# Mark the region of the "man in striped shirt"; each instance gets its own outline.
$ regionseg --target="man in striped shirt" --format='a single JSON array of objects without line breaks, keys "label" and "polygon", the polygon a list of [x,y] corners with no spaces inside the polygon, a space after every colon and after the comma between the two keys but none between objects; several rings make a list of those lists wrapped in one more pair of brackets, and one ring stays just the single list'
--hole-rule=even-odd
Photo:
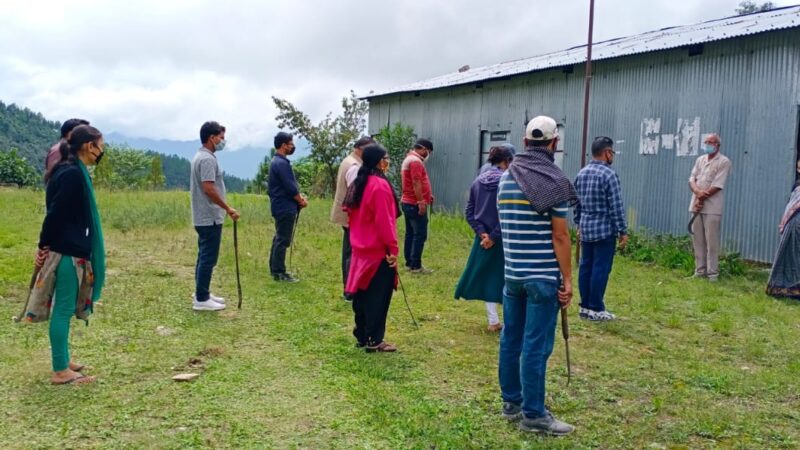
[{"label": "man in striped shirt", "polygon": [[498,207],[505,260],[505,286],[503,300],[505,326],[501,335],[499,363],[499,379],[503,401],[503,415],[507,420],[520,421],[520,430],[555,435],[564,435],[572,432],[574,427],[557,419],[544,407],[546,366],[553,349],[557,316],[560,308],[568,308],[572,297],[572,284],[570,255],[571,247],[567,217],[568,207],[577,202],[576,193],[570,182],[555,164],[553,154],[558,142],[557,123],[547,116],[538,116],[529,123],[526,130],[525,152],[516,156],[508,171],[501,178],[498,194]]}]

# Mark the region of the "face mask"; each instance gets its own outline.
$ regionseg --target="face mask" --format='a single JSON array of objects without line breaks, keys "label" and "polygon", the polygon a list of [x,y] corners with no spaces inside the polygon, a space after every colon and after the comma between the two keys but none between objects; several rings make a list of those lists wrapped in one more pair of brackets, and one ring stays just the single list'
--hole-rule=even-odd
[{"label": "face mask", "polygon": [[716,147],[712,145],[706,144],[703,149],[704,153],[707,154],[711,154],[715,152],[716,151]]},{"label": "face mask", "polygon": [[106,152],[102,152],[96,157],[95,164],[96,165],[98,165],[102,159],[105,153]]},{"label": "face mask", "polygon": [[221,151],[225,148],[226,142],[223,138],[220,142],[215,145],[215,151]]}]

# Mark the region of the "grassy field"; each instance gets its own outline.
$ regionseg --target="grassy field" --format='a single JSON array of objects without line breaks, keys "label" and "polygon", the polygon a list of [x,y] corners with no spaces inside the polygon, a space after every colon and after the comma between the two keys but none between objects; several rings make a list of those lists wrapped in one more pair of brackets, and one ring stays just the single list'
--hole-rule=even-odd
[{"label": "grassy field", "polygon": [[[425,264],[436,270],[432,276],[403,276],[408,296],[421,328],[414,329],[399,293],[393,299],[386,338],[401,348],[397,354],[366,354],[353,348],[351,307],[340,299],[340,230],[328,222],[329,203],[315,200],[301,216],[293,262],[302,281],[295,285],[277,284],[268,277],[267,254],[273,230],[265,197],[231,195],[231,203],[241,211],[240,244],[244,307],[218,313],[195,313],[190,309],[197,238],[189,222],[188,193],[100,193],[98,198],[105,226],[109,273],[106,292],[88,327],[73,321],[72,347],[74,358],[92,367],[100,382],[82,387],[51,386],[47,325],[12,324],[23,302],[43,212],[43,193],[0,189],[0,315],[6,322],[0,329],[0,436],[3,448],[437,448],[800,448],[800,303],[770,299],[763,294],[765,273],[710,284],[683,278],[688,275],[617,258],[607,297],[608,306],[622,319],[605,325],[579,321],[576,307],[571,308],[573,380],[567,388],[563,341],[557,340],[548,375],[548,405],[557,416],[577,426],[576,434],[565,438],[545,438],[524,434],[498,416],[501,404],[496,377],[498,336],[487,332],[482,303],[453,301],[452,292],[471,245],[470,231],[463,219],[434,215]],[[236,303],[231,226],[227,223],[212,290]],[[170,377],[185,370],[202,373],[191,383],[175,383]]]}]

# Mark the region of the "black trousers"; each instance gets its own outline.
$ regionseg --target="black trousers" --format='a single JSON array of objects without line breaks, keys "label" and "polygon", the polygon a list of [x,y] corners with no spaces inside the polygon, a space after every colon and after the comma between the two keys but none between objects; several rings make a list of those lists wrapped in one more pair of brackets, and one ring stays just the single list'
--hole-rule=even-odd
[{"label": "black trousers", "polygon": [[356,293],[353,299],[352,306],[355,317],[355,326],[353,333],[360,345],[376,345],[384,340],[386,321],[393,292],[396,269],[389,267],[388,263],[384,260],[371,281],[367,289]]},{"label": "black trousers", "polygon": [[346,287],[350,266],[351,257],[352,253],[352,249],[350,241],[350,235],[348,227],[343,227],[342,255],[342,275],[343,285]]},{"label": "black trousers", "polygon": [[297,213],[289,213],[274,218],[276,231],[272,244],[269,263],[271,274],[276,275],[286,273],[285,259],[287,250],[290,246],[293,238],[294,226],[296,222]]}]

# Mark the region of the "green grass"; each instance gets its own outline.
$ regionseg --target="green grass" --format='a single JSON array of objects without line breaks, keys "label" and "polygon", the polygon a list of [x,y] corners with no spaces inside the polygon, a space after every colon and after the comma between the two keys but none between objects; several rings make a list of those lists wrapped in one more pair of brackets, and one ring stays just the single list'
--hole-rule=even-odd
[{"label": "green grass", "polygon": [[[496,376],[498,337],[485,331],[485,315],[482,303],[453,301],[452,292],[471,245],[470,229],[461,219],[435,214],[425,264],[437,271],[431,276],[403,278],[420,329],[414,329],[399,293],[393,298],[386,337],[401,348],[395,355],[369,355],[353,348],[351,310],[340,298],[339,264],[340,230],[328,222],[329,203],[317,200],[301,215],[294,261],[303,282],[293,285],[275,284],[268,277],[267,254],[273,231],[266,198],[232,194],[230,202],[241,210],[240,243],[244,309],[198,314],[189,309],[197,238],[190,224],[187,193],[100,193],[98,198],[105,224],[109,273],[106,294],[87,327],[73,321],[72,349],[76,359],[90,365],[101,382],[91,386],[57,387],[49,385],[49,351],[46,325],[11,324],[10,318],[21,308],[43,212],[43,193],[0,188],[0,316],[8,320],[0,329],[0,440],[5,448],[439,448],[797,448],[800,444],[800,303],[765,297],[763,273],[745,277],[724,277],[716,284],[684,279],[685,273],[617,258],[607,296],[609,307],[622,318],[616,322],[596,325],[578,320],[575,306],[571,311],[573,380],[567,388],[563,344],[559,339],[550,362],[547,403],[557,416],[578,426],[575,434],[565,438],[545,438],[522,434],[499,417],[500,402]],[[231,228],[227,223],[213,289],[234,304],[236,291]],[[199,379],[183,384],[171,381],[171,375],[188,370],[201,372]]]}]

